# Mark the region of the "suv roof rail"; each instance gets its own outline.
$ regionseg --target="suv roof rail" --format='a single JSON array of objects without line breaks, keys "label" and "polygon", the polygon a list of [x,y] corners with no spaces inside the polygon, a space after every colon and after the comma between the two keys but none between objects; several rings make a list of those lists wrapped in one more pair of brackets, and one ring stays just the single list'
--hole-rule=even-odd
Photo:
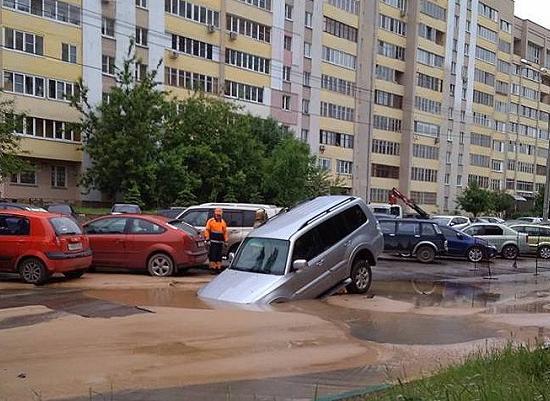
[{"label": "suv roof rail", "polygon": [[316,215],[308,220],[301,226],[300,225],[300,230],[309,225],[321,217],[346,204],[351,202],[356,198],[352,197],[349,197],[341,201],[320,213]]}]

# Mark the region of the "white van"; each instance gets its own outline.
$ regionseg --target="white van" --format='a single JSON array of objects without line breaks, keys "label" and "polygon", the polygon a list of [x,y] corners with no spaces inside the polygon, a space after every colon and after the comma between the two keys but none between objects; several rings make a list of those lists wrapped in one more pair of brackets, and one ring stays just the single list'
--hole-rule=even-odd
[{"label": "white van", "polygon": [[368,206],[375,215],[387,215],[388,217],[403,218],[403,210],[401,206],[396,204],[370,203]]}]

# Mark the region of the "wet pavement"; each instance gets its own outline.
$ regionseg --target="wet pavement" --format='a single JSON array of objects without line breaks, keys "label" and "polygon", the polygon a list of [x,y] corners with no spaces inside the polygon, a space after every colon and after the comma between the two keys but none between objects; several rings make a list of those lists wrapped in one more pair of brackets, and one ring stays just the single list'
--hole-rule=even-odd
[{"label": "wet pavement", "polygon": [[[461,358],[489,341],[498,344],[514,339],[523,341],[545,338],[550,332],[550,272],[534,277],[534,261],[529,259],[513,262],[498,260],[490,265],[474,265],[445,260],[431,266],[389,258],[375,268],[373,285],[367,296],[336,295],[324,300],[303,301],[250,310],[230,307],[222,309],[205,303],[196,297],[196,290],[212,277],[200,272],[160,281],[140,274],[87,274],[82,280],[65,281],[61,279],[48,286],[34,287],[21,284],[10,276],[0,276],[0,341],[7,349],[0,356],[0,400],[115,400],[126,401],[149,400],[305,400],[379,384],[402,376],[410,378]],[[25,371],[25,379],[16,377]]]}]

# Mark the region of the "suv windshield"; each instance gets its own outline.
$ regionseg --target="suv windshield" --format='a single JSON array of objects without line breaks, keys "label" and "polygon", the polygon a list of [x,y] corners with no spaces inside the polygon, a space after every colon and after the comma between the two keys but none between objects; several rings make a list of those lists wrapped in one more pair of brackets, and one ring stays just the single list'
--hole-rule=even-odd
[{"label": "suv windshield", "polygon": [[63,235],[78,235],[82,234],[82,230],[72,219],[65,217],[55,217],[50,219],[50,222],[55,232],[58,236]]},{"label": "suv windshield", "polygon": [[289,242],[285,240],[262,238],[247,238],[240,247],[238,254],[231,266],[231,270],[235,270],[256,273],[279,275],[284,275],[289,249]]}]

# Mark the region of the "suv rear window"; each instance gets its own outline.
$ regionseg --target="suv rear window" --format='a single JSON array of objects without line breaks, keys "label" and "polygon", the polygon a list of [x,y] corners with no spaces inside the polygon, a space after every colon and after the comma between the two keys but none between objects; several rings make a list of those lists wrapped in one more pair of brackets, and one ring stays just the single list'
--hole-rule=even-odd
[{"label": "suv rear window", "polygon": [[8,216],[4,215],[0,217],[0,236],[8,236],[25,235],[29,235],[30,231],[30,226],[29,222],[26,218],[17,216]]},{"label": "suv rear window", "polygon": [[433,225],[432,224],[422,223],[422,235],[436,236],[436,231]]},{"label": "suv rear window", "polygon": [[54,217],[49,220],[55,232],[58,236],[63,235],[78,235],[82,234],[82,230],[72,219],[65,217]]}]

